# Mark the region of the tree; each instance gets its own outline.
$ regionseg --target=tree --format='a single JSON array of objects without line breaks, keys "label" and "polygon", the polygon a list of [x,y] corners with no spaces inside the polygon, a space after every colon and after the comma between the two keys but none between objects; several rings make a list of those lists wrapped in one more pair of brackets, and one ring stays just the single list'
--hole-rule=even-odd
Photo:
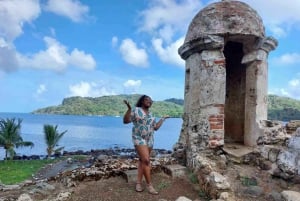
[{"label": "tree", "polygon": [[56,153],[61,151],[64,147],[58,147],[56,150],[55,147],[59,146],[58,144],[60,140],[67,131],[67,130],[61,133],[59,133],[57,129],[58,126],[48,125],[44,125],[45,143],[46,141],[47,147],[47,154],[49,158],[53,152]]},{"label": "tree", "polygon": [[21,136],[21,132],[20,134],[22,120],[20,118],[16,123],[16,119],[14,118],[10,119],[8,118],[6,119],[1,119],[0,122],[0,146],[3,146],[5,150],[5,157],[6,159],[9,155],[11,159],[12,159],[16,153],[15,152],[15,148],[26,146],[30,146],[31,148],[35,145],[32,142],[28,141],[23,141],[23,139]]}]

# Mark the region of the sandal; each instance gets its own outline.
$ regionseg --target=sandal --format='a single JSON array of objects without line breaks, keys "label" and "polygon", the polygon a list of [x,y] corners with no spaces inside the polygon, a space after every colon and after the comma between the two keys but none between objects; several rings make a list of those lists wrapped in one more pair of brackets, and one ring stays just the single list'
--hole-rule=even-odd
[{"label": "sandal", "polygon": [[148,184],[147,187],[148,193],[155,195],[159,194],[158,193],[154,188],[152,185],[153,184]]},{"label": "sandal", "polygon": [[141,183],[136,183],[136,187],[135,188],[136,192],[142,192],[144,190]]}]

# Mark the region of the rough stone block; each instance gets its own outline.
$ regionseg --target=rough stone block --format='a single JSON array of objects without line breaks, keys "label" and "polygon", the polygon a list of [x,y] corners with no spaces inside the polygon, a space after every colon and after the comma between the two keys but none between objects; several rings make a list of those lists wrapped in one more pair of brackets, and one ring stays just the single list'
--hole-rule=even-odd
[{"label": "rough stone block", "polygon": [[172,165],[163,166],[163,168],[162,168],[165,173],[173,178],[181,177],[185,176],[186,171],[186,167],[178,164],[176,164]]},{"label": "rough stone block", "polygon": [[128,170],[123,172],[123,176],[127,182],[127,183],[136,182],[137,176],[137,169],[133,169],[135,170]]}]

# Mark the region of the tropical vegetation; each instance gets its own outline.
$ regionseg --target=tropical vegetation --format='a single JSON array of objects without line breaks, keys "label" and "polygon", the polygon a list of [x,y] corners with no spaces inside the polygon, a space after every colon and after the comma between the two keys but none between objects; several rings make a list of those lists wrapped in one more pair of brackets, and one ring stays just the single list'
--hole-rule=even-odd
[{"label": "tropical vegetation", "polygon": [[[56,106],[52,106],[40,109],[33,111],[33,113],[40,114],[61,114],[84,115],[102,115],[119,116],[123,116],[127,108],[123,101],[125,98],[133,106],[141,95],[137,94],[132,95],[121,95],[105,96],[93,98],[89,97],[74,97],[66,98],[63,100],[61,105]],[[181,105],[171,101],[174,100],[181,100],[179,99],[172,99],[169,101],[155,101],[151,109],[153,115],[158,117],[166,115],[173,117],[181,117],[183,110],[183,105]]]},{"label": "tropical vegetation", "polygon": [[0,147],[4,147],[5,151],[5,159],[9,158],[8,157],[9,155],[10,159],[12,159],[16,153],[15,148],[26,146],[28,146],[33,147],[34,145],[32,142],[28,141],[23,141],[20,130],[21,130],[21,124],[22,120],[20,119],[17,120],[17,122],[15,118],[10,119],[8,118],[6,119],[0,119]]},{"label": "tropical vegetation", "polygon": [[268,100],[268,119],[273,120],[289,121],[290,120],[300,120],[300,101],[290,98],[286,97],[282,97],[274,95],[269,95]]},{"label": "tropical vegetation", "polygon": [[[89,97],[70,97],[63,100],[61,105],[56,106],[52,106],[40,109],[33,111],[33,113],[50,114],[62,114],[85,115],[101,115],[122,116],[126,110],[126,107],[123,102],[124,99],[128,100],[133,106],[141,95],[139,94],[135,94],[133,95],[121,95],[105,96],[93,98]],[[268,119],[273,120],[289,121],[290,120],[300,119],[300,101],[290,98],[273,95],[268,95]],[[168,115],[172,117],[181,117],[183,113],[183,109],[184,99],[179,99],[172,98],[162,101],[155,101],[155,103],[151,109],[154,115],[159,117],[164,115]]]},{"label": "tropical vegetation", "polygon": [[67,130],[64,131],[60,133],[59,132],[57,128],[59,127],[56,124],[55,126],[46,124],[45,126],[44,124],[44,132],[45,140],[47,147],[47,156],[49,157],[54,153],[58,153],[62,151],[64,147],[59,147],[59,142],[63,136],[67,131]]}]

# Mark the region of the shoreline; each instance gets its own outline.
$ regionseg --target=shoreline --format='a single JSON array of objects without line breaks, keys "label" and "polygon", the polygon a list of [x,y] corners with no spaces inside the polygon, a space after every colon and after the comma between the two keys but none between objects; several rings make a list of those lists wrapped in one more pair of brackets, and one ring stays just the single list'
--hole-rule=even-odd
[{"label": "shoreline", "polygon": [[[62,153],[56,154],[51,155],[51,158],[57,158],[65,156],[72,156],[79,155],[88,156],[92,156],[96,157],[100,155],[105,155],[110,156],[114,158],[136,158],[137,156],[135,149],[131,148],[110,148],[108,149],[92,149],[88,151],[79,150],[75,151],[63,151]],[[34,154],[30,155],[17,155],[13,157],[13,160],[39,160],[46,159],[48,155],[37,155]],[[168,154],[172,154],[173,152],[172,150],[162,149],[156,149],[154,148],[151,153],[152,156],[163,155]],[[0,161],[4,161],[6,159],[4,158],[0,160]]]}]

